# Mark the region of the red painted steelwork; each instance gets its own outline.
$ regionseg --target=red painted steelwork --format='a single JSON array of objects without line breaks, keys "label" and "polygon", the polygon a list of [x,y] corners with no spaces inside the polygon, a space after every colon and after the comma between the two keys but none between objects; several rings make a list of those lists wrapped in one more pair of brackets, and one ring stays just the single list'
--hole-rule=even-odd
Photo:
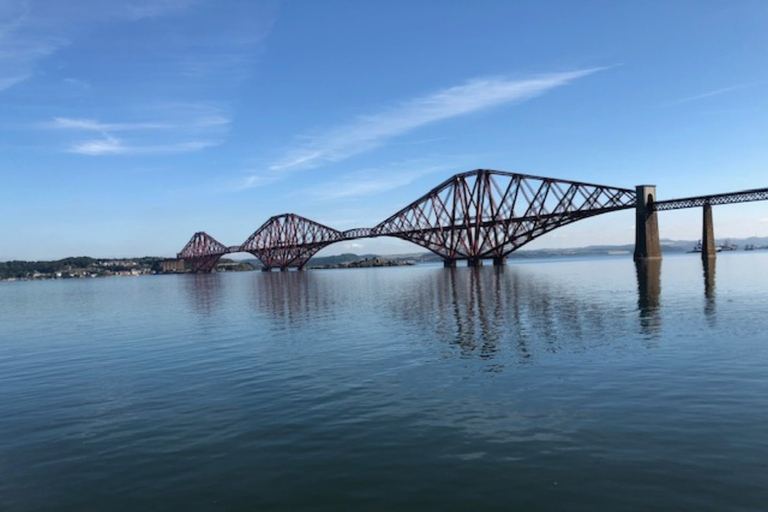
[{"label": "red painted steelwork", "polygon": [[476,170],[454,176],[373,228],[374,235],[392,236],[413,242],[437,254],[447,261],[502,258],[534,239],[552,230],[584,218],[635,206],[636,199],[634,190],[489,170]]},{"label": "red painted steelwork", "polygon": [[253,254],[263,263],[265,270],[276,268],[285,269],[292,267],[301,269],[312,256],[328,245],[344,238],[341,232],[295,214],[284,214],[271,218],[247,239],[245,243],[241,246],[241,250]]},{"label": "red painted steelwork", "polygon": [[211,272],[220,258],[225,254],[232,252],[230,248],[219,242],[209,235],[204,232],[197,232],[177,255],[177,259],[183,259],[191,271],[195,273],[200,272]]},{"label": "red painted steelwork", "polygon": [[303,268],[310,258],[323,248],[337,241],[384,236],[391,236],[410,241],[437,254],[448,262],[467,259],[474,264],[485,258],[501,259],[532,240],[554,229],[591,216],[636,207],[636,191],[628,189],[490,170],[475,170],[454,176],[373,228],[356,228],[342,232],[295,214],[284,214],[270,218],[240,246],[227,247],[202,232],[195,234],[179,256],[189,263],[193,272],[210,272],[223,254],[242,251],[251,253],[263,263],[265,270],[274,269]]},{"label": "red painted steelwork", "polygon": [[351,240],[361,238],[368,238],[377,236],[372,233],[372,228],[356,228],[347,230],[342,233],[343,239],[347,240]]}]

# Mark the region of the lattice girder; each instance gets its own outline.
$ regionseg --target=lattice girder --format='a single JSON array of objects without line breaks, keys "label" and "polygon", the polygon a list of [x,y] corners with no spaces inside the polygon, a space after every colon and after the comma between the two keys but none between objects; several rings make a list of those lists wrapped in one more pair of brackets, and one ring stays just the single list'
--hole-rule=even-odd
[{"label": "lattice girder", "polygon": [[653,204],[653,210],[658,211],[663,211],[687,208],[701,207],[707,204],[712,206],[719,205],[768,200],[768,188],[762,188],[737,192],[716,194],[712,195],[692,197],[660,201]]},{"label": "lattice girder", "polygon": [[506,256],[526,243],[553,229],[590,216],[634,207],[636,200],[635,191],[598,185],[489,170],[478,170],[454,176],[372,229],[372,234],[398,237],[424,247],[446,259],[476,259]]},{"label": "lattice girder", "polygon": [[372,228],[353,228],[342,232],[342,238],[345,240],[352,240],[362,238],[370,238],[376,236],[372,234]]},{"label": "lattice girder", "polygon": [[176,256],[181,259],[192,258],[217,254],[225,254],[229,252],[229,248],[204,232],[197,232],[192,236],[190,240],[185,246]]},{"label": "lattice girder", "polygon": [[187,267],[194,273],[205,272],[211,272],[215,267],[219,259],[225,254],[231,252],[231,249],[204,232],[197,232],[177,255],[177,259],[183,259]]},{"label": "lattice girder", "polygon": [[286,269],[290,267],[302,268],[313,255],[323,248],[343,238],[343,234],[339,231],[295,214],[285,214],[277,216],[273,216],[251,235],[241,247],[241,250],[251,253],[261,261],[266,269],[277,268]]}]

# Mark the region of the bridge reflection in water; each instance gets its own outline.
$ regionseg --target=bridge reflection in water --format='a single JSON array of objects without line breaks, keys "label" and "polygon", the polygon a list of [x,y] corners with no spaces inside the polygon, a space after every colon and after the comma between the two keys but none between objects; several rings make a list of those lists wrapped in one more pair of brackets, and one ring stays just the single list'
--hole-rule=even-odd
[{"label": "bridge reflection in water", "polygon": [[[373,314],[392,324],[420,329],[456,349],[461,357],[495,358],[500,352],[512,349],[518,362],[524,363],[545,352],[588,349],[609,339],[621,340],[634,331],[650,341],[660,337],[662,326],[662,260],[635,261],[636,291],[634,323],[627,323],[629,303],[623,300],[612,301],[542,271],[531,271],[536,265],[463,268],[431,268],[425,267],[340,271],[230,274],[203,274],[182,277],[190,306],[200,316],[209,317],[232,305],[230,287],[246,288],[237,298],[247,300],[249,311],[257,314],[278,330],[307,329],[330,322],[339,325],[358,314],[362,317]],[[704,260],[702,271],[704,283],[704,311],[709,321],[715,322],[715,260]],[[389,276],[408,273],[407,279],[385,279],[379,270],[390,272]],[[618,298],[626,297],[630,290],[617,290]]]},{"label": "bridge reflection in water", "polygon": [[503,351],[514,351],[516,362],[526,364],[547,353],[556,353],[562,351],[582,351],[605,344],[607,339],[619,343],[638,328],[626,324],[626,305],[620,302],[612,303],[605,298],[580,292],[578,287],[566,286],[557,279],[547,279],[545,274],[533,274],[524,269],[513,267],[449,269],[444,273],[427,273],[415,283],[417,292],[407,294],[394,310],[395,317],[412,325],[419,326],[446,343],[447,347],[457,348],[461,357],[495,358]]},{"label": "bridge reflection in water", "polygon": [[[632,291],[629,262],[610,262],[618,284],[615,290],[598,283],[590,290],[590,278],[582,276],[571,279],[554,264],[463,268],[414,267],[410,268],[279,273],[207,274],[180,277],[192,308],[202,318],[233,314],[230,308],[240,308],[241,322],[259,324],[262,333],[297,331],[310,340],[317,330],[353,329],[366,339],[365,318],[424,334],[420,339],[442,341],[447,351],[455,356],[526,364],[547,353],[588,350],[608,343],[619,344],[638,338],[656,343],[662,331],[662,260],[648,260],[635,263],[636,289]],[[714,323],[715,303],[714,260],[704,266],[704,306],[707,317]]]},{"label": "bridge reflection in water", "polygon": [[710,323],[714,325],[715,313],[715,281],[716,259],[712,258],[704,258],[702,259],[705,293],[705,312]]},{"label": "bridge reflection in water", "polygon": [[658,334],[661,328],[660,295],[661,297],[661,271],[662,259],[648,259],[646,260],[639,260],[635,262],[638,286],[638,306],[640,325],[643,332],[649,335],[653,335]]},{"label": "bridge reflection in water", "polygon": [[214,316],[219,309],[224,305],[224,293],[222,280],[222,276],[218,274],[206,274],[202,273],[185,276],[183,284],[190,306],[199,316],[206,317]]},{"label": "bridge reflection in water", "polygon": [[[662,282],[662,259],[657,259],[635,261],[638,286],[638,308],[641,328],[647,335],[657,335],[662,326],[661,310]],[[714,326],[716,307],[715,279],[716,263],[716,258],[702,258],[701,263],[704,288],[704,312],[710,323]]]},{"label": "bridge reflection in water", "polygon": [[276,323],[281,328],[304,327],[327,320],[345,307],[337,295],[337,287],[330,287],[323,289],[315,276],[307,272],[273,273],[269,272],[256,275],[251,284],[249,291],[250,301],[254,310],[268,313],[272,321]]}]

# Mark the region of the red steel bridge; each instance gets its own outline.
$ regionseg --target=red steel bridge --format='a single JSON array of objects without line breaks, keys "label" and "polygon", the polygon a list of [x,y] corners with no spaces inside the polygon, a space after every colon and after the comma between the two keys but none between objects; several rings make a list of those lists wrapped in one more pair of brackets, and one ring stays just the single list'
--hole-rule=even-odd
[{"label": "red steel bridge", "polygon": [[455,175],[374,227],[340,231],[292,213],[272,216],[239,246],[227,246],[204,232],[197,232],[177,255],[191,272],[211,272],[220,258],[228,253],[247,252],[261,260],[264,270],[302,268],[318,251],[334,243],[356,239],[388,236],[403,239],[425,248],[441,257],[446,266],[454,266],[458,260],[466,260],[468,266],[480,266],[484,259],[492,259],[495,266],[504,264],[508,255],[533,240],[555,229],[583,219],[606,213],[633,208],[637,211],[635,259],[657,258],[661,256],[656,217],[656,211],[703,206],[705,210],[705,230],[708,210],[711,225],[711,205],[768,199],[768,188],[728,194],[656,202],[654,186],[640,186],[630,189],[498,171],[480,169]]}]

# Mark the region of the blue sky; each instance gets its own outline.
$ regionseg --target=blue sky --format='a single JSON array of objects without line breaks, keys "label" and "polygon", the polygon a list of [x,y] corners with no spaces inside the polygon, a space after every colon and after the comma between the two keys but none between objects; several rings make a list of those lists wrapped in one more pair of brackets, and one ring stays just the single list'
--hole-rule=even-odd
[{"label": "blue sky", "polygon": [[[195,231],[205,231],[227,245],[238,245],[272,215],[293,212],[338,229],[373,226],[456,172],[487,168],[632,188],[641,183],[657,184],[660,199],[768,186],[768,1],[705,1],[388,1],[102,0],[1,0],[0,5],[0,191],[0,259],[56,259],[73,255],[112,257],[176,254]],[[573,224],[542,237],[527,247],[565,247],[634,241],[633,212],[620,212]],[[768,203],[715,207],[717,237],[768,236]],[[663,238],[699,239],[701,211],[664,212],[659,220]],[[384,238],[331,246],[323,252],[416,252],[419,247]]]}]

